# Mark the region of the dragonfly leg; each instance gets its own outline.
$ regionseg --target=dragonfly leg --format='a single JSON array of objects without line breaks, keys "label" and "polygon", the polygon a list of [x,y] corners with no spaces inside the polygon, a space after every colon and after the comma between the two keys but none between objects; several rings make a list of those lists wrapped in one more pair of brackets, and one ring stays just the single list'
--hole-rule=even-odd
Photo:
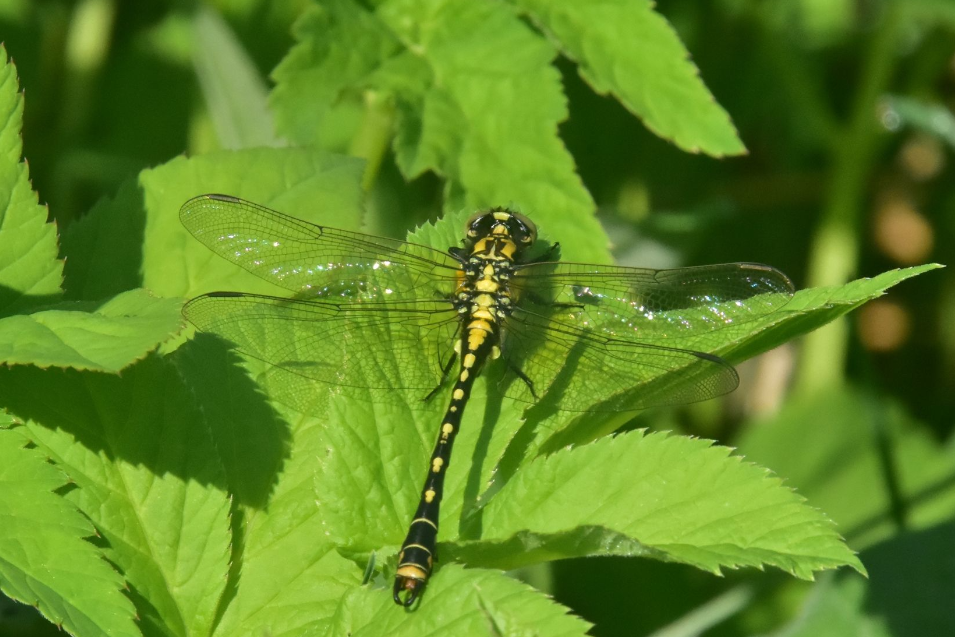
[{"label": "dragonfly leg", "polygon": [[551,246],[542,254],[526,262],[527,263],[539,263],[555,261],[559,259],[560,255],[560,242],[549,245]]},{"label": "dragonfly leg", "polygon": [[453,350],[446,364],[442,368],[442,374],[440,379],[436,386],[423,399],[424,403],[430,401],[442,388],[448,379],[450,374],[450,371],[456,360],[457,355]]},{"label": "dragonfly leg", "polygon": [[508,369],[516,374],[520,380],[524,382],[534,399],[539,400],[535,390],[533,381],[516,365],[505,356],[505,363]]},{"label": "dragonfly leg", "polygon": [[559,302],[546,300],[538,294],[531,290],[523,290],[521,293],[523,300],[527,300],[536,305],[550,309],[575,309],[580,310],[584,309],[585,305],[580,303]]}]

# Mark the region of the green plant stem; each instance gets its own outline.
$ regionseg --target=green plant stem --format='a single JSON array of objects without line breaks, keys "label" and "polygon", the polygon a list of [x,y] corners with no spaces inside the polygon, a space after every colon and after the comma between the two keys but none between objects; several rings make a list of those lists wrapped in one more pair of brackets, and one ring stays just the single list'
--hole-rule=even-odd
[{"label": "green plant stem", "polygon": [[754,591],[752,587],[747,585],[741,585],[733,588],[705,603],[688,613],[678,620],[652,633],[651,637],[695,637],[744,609],[750,603],[754,596]]},{"label": "green plant stem", "polygon": [[366,160],[366,166],[362,181],[362,186],[365,191],[370,191],[376,180],[384,157],[392,137],[394,122],[394,108],[390,99],[377,92],[368,90],[365,94],[365,109],[361,125],[350,145],[349,154]]},{"label": "green plant stem", "polygon": [[82,128],[88,118],[91,100],[94,89],[94,81],[108,54],[116,11],[115,0],[83,0],[75,8],[71,21],[65,49],[67,84],[64,91],[64,99],[62,131],[66,137],[72,137]]},{"label": "green plant stem", "polygon": [[[899,2],[893,0],[886,3],[885,13],[870,45],[848,128],[835,140],[833,155],[834,160],[822,215],[809,257],[807,287],[838,285],[847,282],[857,269],[859,251],[861,219],[865,204],[870,177],[881,145],[877,117],[877,102],[886,89],[894,68],[897,40],[901,25]],[[842,382],[847,348],[847,325],[845,319],[841,319],[807,336],[803,348],[800,369],[796,384],[796,391],[810,393]]]}]

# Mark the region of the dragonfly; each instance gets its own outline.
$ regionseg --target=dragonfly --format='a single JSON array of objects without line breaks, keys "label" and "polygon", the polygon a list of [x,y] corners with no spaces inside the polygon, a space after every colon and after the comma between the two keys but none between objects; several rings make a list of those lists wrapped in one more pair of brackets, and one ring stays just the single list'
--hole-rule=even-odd
[{"label": "dragonfly", "polygon": [[205,194],[187,201],[180,210],[181,221],[191,234],[218,255],[292,294],[286,297],[236,292],[212,292],[187,301],[182,314],[199,330],[223,337],[245,354],[293,374],[340,388],[408,390],[428,399],[445,387],[451,396],[440,423],[416,510],[398,554],[393,600],[410,607],[426,587],[436,560],[440,502],[453,447],[476,377],[494,364],[500,371],[494,391],[531,405],[546,402],[559,410],[620,412],[699,401],[731,392],[739,383],[733,366],[709,351],[747,331],[747,324],[784,309],[794,290],[785,274],[765,264],[738,263],[660,270],[559,261],[559,245],[539,241],[537,227],[526,215],[503,207],[477,212],[466,222],[461,244],[441,250],[423,245],[317,225],[229,195]]}]

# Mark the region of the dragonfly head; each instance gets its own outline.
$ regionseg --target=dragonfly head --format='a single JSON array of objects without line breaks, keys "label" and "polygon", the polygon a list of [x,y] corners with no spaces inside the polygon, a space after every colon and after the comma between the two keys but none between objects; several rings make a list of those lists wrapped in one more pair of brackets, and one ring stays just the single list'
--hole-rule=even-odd
[{"label": "dragonfly head", "polygon": [[496,208],[488,211],[481,211],[472,216],[466,223],[466,246],[472,251],[489,242],[511,242],[514,246],[514,252],[515,256],[533,244],[537,237],[537,229],[535,224],[524,215],[504,208]]}]

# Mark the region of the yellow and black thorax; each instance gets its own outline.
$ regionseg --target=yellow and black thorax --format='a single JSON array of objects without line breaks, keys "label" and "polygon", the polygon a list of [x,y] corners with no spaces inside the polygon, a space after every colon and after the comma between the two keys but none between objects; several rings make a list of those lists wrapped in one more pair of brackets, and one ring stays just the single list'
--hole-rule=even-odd
[{"label": "yellow and black thorax", "polygon": [[510,312],[513,301],[509,283],[526,249],[533,245],[537,236],[536,226],[529,219],[518,213],[503,208],[476,214],[467,221],[464,248],[451,249],[450,253],[461,262],[460,279],[454,301],[456,309],[466,320],[463,336],[465,340],[465,355],[476,352],[485,341],[496,342],[499,323]]}]

